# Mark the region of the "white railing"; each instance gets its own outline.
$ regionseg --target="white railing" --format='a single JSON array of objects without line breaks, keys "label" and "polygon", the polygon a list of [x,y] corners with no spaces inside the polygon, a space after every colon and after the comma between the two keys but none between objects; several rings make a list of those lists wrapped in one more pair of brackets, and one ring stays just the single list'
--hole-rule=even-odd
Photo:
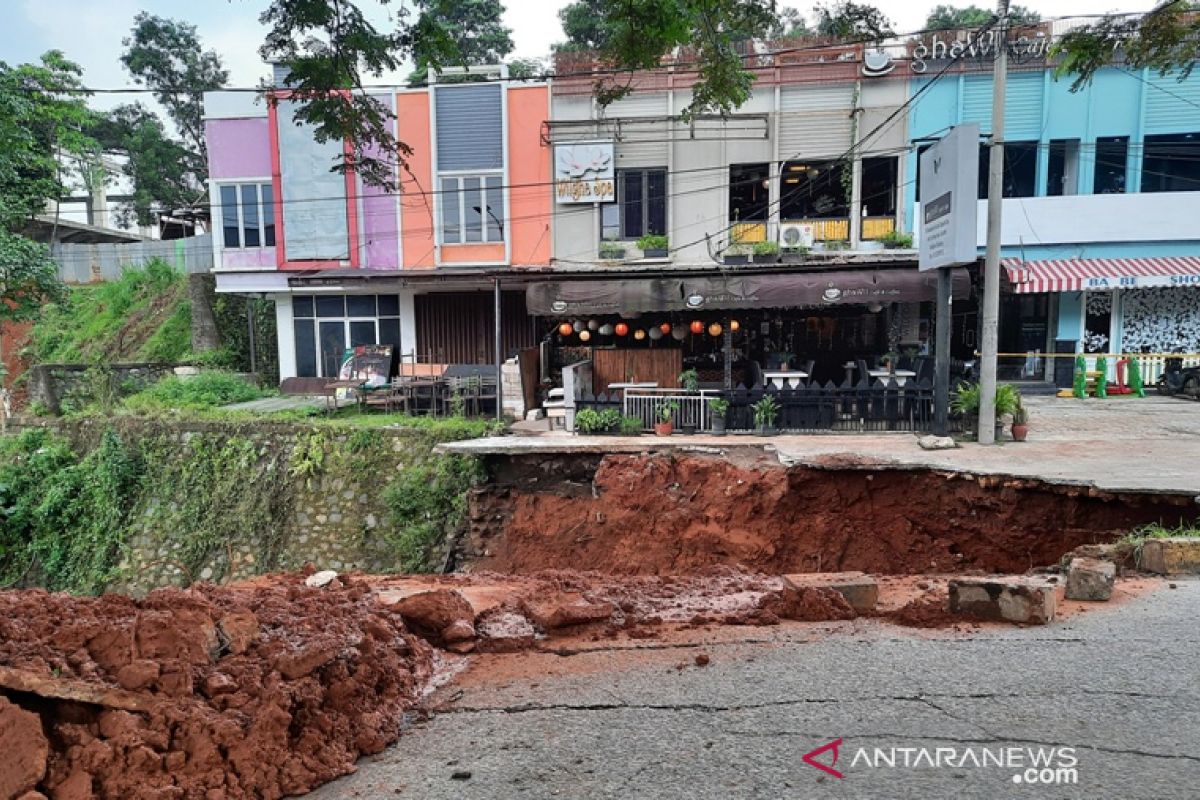
[{"label": "white railing", "polygon": [[698,430],[707,430],[711,428],[711,414],[709,408],[709,401],[722,395],[719,390],[701,390],[689,392],[679,388],[652,389],[648,388],[631,388],[624,390],[623,403],[623,412],[625,416],[636,417],[642,422],[643,430],[651,430],[658,419],[658,414],[660,409],[673,403],[675,408],[670,416],[675,427],[693,427]]}]

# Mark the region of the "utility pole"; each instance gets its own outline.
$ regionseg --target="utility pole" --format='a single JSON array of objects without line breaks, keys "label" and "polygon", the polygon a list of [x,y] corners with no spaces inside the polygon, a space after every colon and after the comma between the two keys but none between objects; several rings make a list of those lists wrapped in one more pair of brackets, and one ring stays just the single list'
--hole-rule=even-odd
[{"label": "utility pole", "polygon": [[1004,156],[1004,121],[1007,74],[1007,40],[1009,0],[998,0],[998,44],[994,67],[993,87],[992,140],[989,153],[988,209],[987,218],[987,242],[984,271],[980,374],[980,395],[978,440],[980,444],[993,444],[995,440],[995,400],[997,369],[1000,264]]}]

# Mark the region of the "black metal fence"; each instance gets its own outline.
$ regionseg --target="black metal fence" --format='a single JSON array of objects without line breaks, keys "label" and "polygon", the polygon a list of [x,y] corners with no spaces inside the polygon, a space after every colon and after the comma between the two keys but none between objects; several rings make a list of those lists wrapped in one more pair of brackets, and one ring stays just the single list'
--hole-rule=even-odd
[{"label": "black metal fence", "polygon": [[[934,389],[930,381],[876,379],[870,382],[818,383],[783,389],[773,386],[738,387],[720,394],[728,403],[727,428],[732,431],[757,429],[753,406],[765,397],[773,397],[778,405],[775,427],[785,433],[855,432],[930,432],[933,426]],[[618,392],[596,396],[588,394],[576,400],[576,408],[609,409],[622,410],[622,395]],[[961,432],[965,426],[965,420],[951,416],[950,432]]]}]

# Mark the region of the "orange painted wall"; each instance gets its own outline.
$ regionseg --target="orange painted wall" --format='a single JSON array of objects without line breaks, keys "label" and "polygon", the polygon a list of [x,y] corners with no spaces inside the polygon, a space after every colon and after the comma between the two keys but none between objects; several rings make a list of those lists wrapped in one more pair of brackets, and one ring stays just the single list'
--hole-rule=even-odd
[{"label": "orange painted wall", "polygon": [[550,147],[542,143],[541,130],[543,122],[549,118],[549,90],[547,86],[512,87],[508,93],[509,137],[509,169],[510,201],[510,229],[512,240],[512,265],[548,265],[551,253],[550,221],[552,212],[551,167]]},{"label": "orange painted wall", "polygon": [[436,216],[436,195],[424,193],[433,191],[432,157],[429,98],[426,92],[397,93],[397,138],[412,148],[412,153],[408,157],[408,171],[401,171],[401,232],[404,268],[432,268],[435,264],[434,235]]},{"label": "orange painted wall", "polygon": [[503,262],[505,257],[505,248],[503,244],[479,243],[475,244],[446,244],[442,246],[441,263],[464,264],[499,262]]}]

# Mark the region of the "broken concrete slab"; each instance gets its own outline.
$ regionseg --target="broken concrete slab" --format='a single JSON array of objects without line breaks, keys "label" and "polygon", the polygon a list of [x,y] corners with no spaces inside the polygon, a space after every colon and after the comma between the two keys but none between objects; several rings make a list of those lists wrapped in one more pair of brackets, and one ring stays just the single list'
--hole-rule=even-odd
[{"label": "broken concrete slab", "polygon": [[305,581],[306,586],[312,588],[320,588],[328,585],[338,577],[338,573],[333,570],[322,570],[307,577]]},{"label": "broken concrete slab", "polygon": [[919,447],[924,450],[941,450],[956,449],[958,445],[953,438],[946,436],[941,436],[927,435],[919,438],[918,443]]},{"label": "broken concrete slab", "polygon": [[850,571],[834,573],[808,573],[785,575],[783,579],[785,585],[797,590],[809,588],[830,588],[840,593],[857,613],[868,613],[874,610],[878,599],[878,584],[876,580],[862,572]]},{"label": "broken concrete slab", "polygon": [[1046,624],[1053,620],[1057,610],[1060,587],[1047,581],[1033,578],[992,576],[994,577],[962,577],[953,579],[949,582],[950,612],[986,620],[1005,621],[1022,624]]},{"label": "broken concrete slab", "polygon": [[0,688],[34,694],[44,697],[72,701],[126,711],[147,712],[159,709],[162,705],[161,698],[72,679],[52,677],[14,668],[0,666]]},{"label": "broken concrete slab", "polygon": [[1104,601],[1110,599],[1115,584],[1116,566],[1113,562],[1094,558],[1076,557],[1069,564],[1066,586],[1066,598],[1071,600]]},{"label": "broken concrete slab", "polygon": [[1200,574],[1200,537],[1171,537],[1158,539],[1147,539],[1142,546],[1139,565],[1142,570],[1165,575],[1179,575]]}]

